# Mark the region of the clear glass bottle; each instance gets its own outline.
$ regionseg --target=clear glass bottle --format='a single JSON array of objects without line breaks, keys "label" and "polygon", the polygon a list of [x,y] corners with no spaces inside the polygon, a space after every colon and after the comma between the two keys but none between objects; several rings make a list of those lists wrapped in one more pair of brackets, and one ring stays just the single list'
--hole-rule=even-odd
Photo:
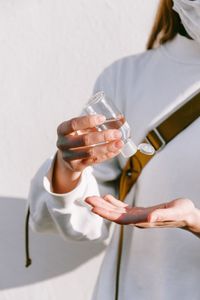
[{"label": "clear glass bottle", "polygon": [[119,129],[122,135],[121,140],[123,141],[124,145],[121,151],[122,155],[127,158],[135,154],[138,150],[148,155],[153,155],[155,151],[153,147],[149,144],[143,143],[138,146],[132,141],[131,136],[131,132],[130,127],[126,120],[124,116],[119,110],[113,102],[107,97],[103,91],[101,91],[92,96],[84,109],[87,114],[100,114],[105,116],[106,120],[103,124],[98,126],[96,129],[100,131],[110,129]]}]

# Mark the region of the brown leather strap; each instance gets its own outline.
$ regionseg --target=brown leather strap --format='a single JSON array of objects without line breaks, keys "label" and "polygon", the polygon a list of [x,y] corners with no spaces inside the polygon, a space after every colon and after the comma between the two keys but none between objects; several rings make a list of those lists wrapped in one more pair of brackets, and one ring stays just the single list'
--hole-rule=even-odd
[{"label": "brown leather strap", "polygon": [[[153,156],[143,154],[139,151],[127,161],[126,165],[122,172],[120,180],[119,195],[119,199],[123,201],[133,185],[137,180],[146,164],[150,161],[157,152],[164,148],[167,143],[168,143],[193,122],[200,116],[200,91],[192,95],[184,105],[179,108],[166,119],[158,126],[149,132],[146,136],[143,142],[148,142],[154,147],[156,151]],[[118,251],[117,266],[116,277],[115,296],[115,300],[118,300],[119,296],[119,286],[120,274],[121,260],[123,248],[123,243],[124,227],[121,225],[119,238]]]},{"label": "brown leather strap", "polygon": [[29,250],[29,225],[30,211],[30,207],[28,207],[28,208],[25,221],[25,252],[26,258],[25,267],[29,267],[31,265],[32,261],[30,257]]},{"label": "brown leather strap", "polygon": [[[166,144],[167,144],[200,116],[200,92],[192,96],[183,106],[178,109],[166,119],[158,126],[149,132],[145,137],[144,142],[148,142],[154,147],[157,152],[164,148]],[[142,170],[148,162],[152,159],[155,154],[153,156],[149,155],[149,156],[137,151],[137,153],[128,160],[126,165],[121,175],[120,184],[119,195],[121,200],[125,200],[124,199],[134,183],[135,183],[141,173]]]},{"label": "brown leather strap", "polygon": [[120,227],[120,231],[118,245],[118,255],[117,259],[116,274],[115,291],[115,300],[118,300],[119,296],[119,284],[120,276],[121,260],[123,248],[123,243],[124,231],[124,227],[122,224]]},{"label": "brown leather strap", "polygon": [[130,158],[127,162],[125,167],[122,172],[120,180],[119,195],[119,199],[123,201],[133,185],[135,183],[142,171],[142,170],[145,166],[155,154],[153,156],[147,155],[144,154],[139,151],[137,151],[135,155]]}]

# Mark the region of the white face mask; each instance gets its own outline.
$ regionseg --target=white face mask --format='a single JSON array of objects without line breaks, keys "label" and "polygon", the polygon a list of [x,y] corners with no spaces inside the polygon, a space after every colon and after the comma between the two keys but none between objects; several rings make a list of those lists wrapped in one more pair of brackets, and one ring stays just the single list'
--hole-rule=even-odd
[{"label": "white face mask", "polygon": [[200,43],[200,0],[173,0],[174,4],[173,8],[179,15],[181,19],[183,25],[189,36],[195,40]]}]

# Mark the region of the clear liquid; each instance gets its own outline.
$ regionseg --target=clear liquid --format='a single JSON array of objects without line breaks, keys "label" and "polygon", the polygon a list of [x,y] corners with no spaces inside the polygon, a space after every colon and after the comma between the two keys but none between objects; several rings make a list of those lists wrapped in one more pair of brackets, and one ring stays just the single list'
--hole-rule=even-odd
[{"label": "clear liquid", "polygon": [[117,118],[108,119],[102,124],[97,127],[97,129],[101,131],[104,130],[112,129],[116,129],[120,130],[121,134],[122,134],[122,138],[121,138],[123,142],[126,142],[127,139],[130,138],[130,128],[127,122],[126,121],[124,116],[123,115]]},{"label": "clear liquid", "polygon": [[108,129],[118,129],[125,123],[125,119],[124,116],[123,116],[116,118],[108,119],[101,125],[97,126],[103,130]]}]

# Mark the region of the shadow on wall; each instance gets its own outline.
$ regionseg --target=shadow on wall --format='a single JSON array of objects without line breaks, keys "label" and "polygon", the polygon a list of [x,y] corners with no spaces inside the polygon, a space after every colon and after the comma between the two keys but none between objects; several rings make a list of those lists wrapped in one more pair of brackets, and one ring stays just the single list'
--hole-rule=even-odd
[{"label": "shadow on wall", "polygon": [[0,197],[0,288],[1,290],[30,284],[66,273],[75,269],[87,261],[101,253],[106,247],[103,242],[99,243],[65,241],[57,236],[41,234],[36,234],[30,231],[30,239],[31,255],[33,263],[29,268],[25,268],[24,233],[24,220],[26,200],[17,198]]}]

